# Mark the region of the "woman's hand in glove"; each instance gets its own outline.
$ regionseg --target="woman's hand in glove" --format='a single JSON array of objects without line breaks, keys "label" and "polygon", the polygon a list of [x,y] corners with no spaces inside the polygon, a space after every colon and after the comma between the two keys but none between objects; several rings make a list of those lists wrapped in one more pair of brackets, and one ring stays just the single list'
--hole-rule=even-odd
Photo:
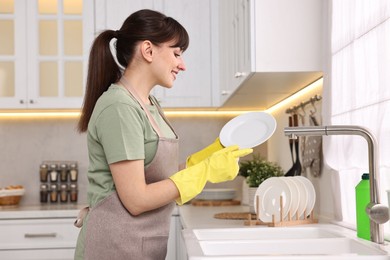
[{"label": "woman's hand in glove", "polygon": [[239,158],[248,155],[254,151],[251,149],[241,149],[236,145],[234,146],[230,146],[212,154],[209,158],[210,158],[209,166],[210,170],[208,181],[212,183],[217,183],[232,180],[236,177],[239,171],[239,163],[238,165]]},{"label": "woman's hand in glove", "polygon": [[186,161],[186,167],[189,167],[194,165],[202,161],[210,156],[215,152],[219,151],[224,148],[220,142],[219,136],[214,142],[203,149],[189,156]]},{"label": "woman's hand in glove", "polygon": [[176,200],[179,205],[183,204],[192,199],[202,191],[207,181],[218,183],[234,179],[237,175],[239,170],[238,159],[253,152],[253,149],[244,149],[240,150],[238,146],[231,146],[214,153],[210,156],[199,163],[185,169],[174,174],[170,178],[175,184],[181,196]]}]

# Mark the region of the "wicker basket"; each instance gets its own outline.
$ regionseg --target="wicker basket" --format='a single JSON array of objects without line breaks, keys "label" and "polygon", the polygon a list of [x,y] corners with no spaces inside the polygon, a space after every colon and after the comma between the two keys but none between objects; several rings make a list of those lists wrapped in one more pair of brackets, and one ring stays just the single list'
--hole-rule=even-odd
[{"label": "wicker basket", "polygon": [[2,189],[0,191],[0,206],[11,206],[18,205],[21,199],[24,194],[25,190],[23,189],[14,189],[10,190]]}]

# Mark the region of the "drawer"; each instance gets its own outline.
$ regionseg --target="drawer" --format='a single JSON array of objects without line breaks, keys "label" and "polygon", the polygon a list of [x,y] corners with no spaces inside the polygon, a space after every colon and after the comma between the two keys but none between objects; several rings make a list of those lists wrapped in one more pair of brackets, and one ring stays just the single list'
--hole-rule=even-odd
[{"label": "drawer", "polygon": [[61,218],[57,219],[36,219],[14,220],[0,220],[0,250],[11,249],[39,249],[62,248],[75,248],[79,231],[79,229],[72,225],[75,219],[71,218]]},{"label": "drawer", "polygon": [[74,255],[75,249],[28,249],[26,250],[0,250],[0,259],[25,260],[74,260]]}]

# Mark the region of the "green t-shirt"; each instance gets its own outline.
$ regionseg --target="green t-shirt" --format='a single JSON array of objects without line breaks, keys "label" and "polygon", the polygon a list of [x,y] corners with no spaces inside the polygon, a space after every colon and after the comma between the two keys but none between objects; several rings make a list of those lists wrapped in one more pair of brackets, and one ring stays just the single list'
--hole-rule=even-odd
[{"label": "green t-shirt", "polygon": [[[146,167],[153,159],[157,150],[158,138],[151,125],[145,113],[137,102],[129,93],[126,89],[121,86],[112,84],[109,88],[98,100],[96,104],[88,126],[87,141],[88,145],[89,157],[88,180],[89,180],[88,193],[88,202],[91,207],[114,191],[115,187],[109,167],[109,164],[125,160],[143,160]],[[175,138],[175,134],[160,115],[155,105],[146,105],[159,126],[164,136],[170,138]]]}]

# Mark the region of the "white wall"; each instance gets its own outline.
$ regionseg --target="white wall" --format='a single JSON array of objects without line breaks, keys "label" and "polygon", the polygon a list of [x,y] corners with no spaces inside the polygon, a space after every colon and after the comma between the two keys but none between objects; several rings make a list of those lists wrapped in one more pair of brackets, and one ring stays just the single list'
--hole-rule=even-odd
[{"label": "white wall", "polygon": [[[25,186],[26,193],[21,202],[22,205],[35,205],[39,204],[39,166],[42,161],[58,160],[65,161],[78,161],[80,175],[78,182],[80,190],[79,195],[79,203],[86,203],[86,199],[87,179],[86,175],[88,164],[88,159],[86,139],[86,134],[80,134],[75,130],[78,119],[0,119],[0,187],[20,184]],[[188,155],[210,144],[218,137],[220,130],[223,126],[232,117],[169,117],[180,138],[180,161],[184,162]],[[218,187],[223,186],[241,189],[241,180],[237,179],[238,180],[218,185],[209,184],[208,187]],[[256,148],[256,152],[260,152],[264,156],[266,156],[266,144]]]},{"label": "white wall", "polygon": [[[289,114],[286,113],[286,110],[309,100],[316,95],[322,95],[322,87],[320,86],[294,100],[272,113],[278,123],[277,127],[273,136],[268,140],[268,158],[269,160],[278,162],[285,171],[288,171],[292,165],[289,143],[289,139],[284,134],[284,128],[288,126],[288,118]],[[306,173],[302,173],[302,176],[308,177],[312,182],[315,187],[316,193],[316,202],[314,214],[320,215],[324,218],[335,218],[334,213],[335,204],[333,196],[336,193],[331,192],[332,182],[334,182],[333,174],[322,165],[322,172],[320,177],[314,177],[310,172]],[[322,100],[315,102],[315,105],[317,110],[316,114],[318,119],[321,120]],[[314,111],[314,108],[309,104],[305,106],[305,114],[309,116],[310,110]],[[306,116],[305,123],[308,127],[308,119]],[[304,115],[304,111],[299,110],[300,114]]]}]

